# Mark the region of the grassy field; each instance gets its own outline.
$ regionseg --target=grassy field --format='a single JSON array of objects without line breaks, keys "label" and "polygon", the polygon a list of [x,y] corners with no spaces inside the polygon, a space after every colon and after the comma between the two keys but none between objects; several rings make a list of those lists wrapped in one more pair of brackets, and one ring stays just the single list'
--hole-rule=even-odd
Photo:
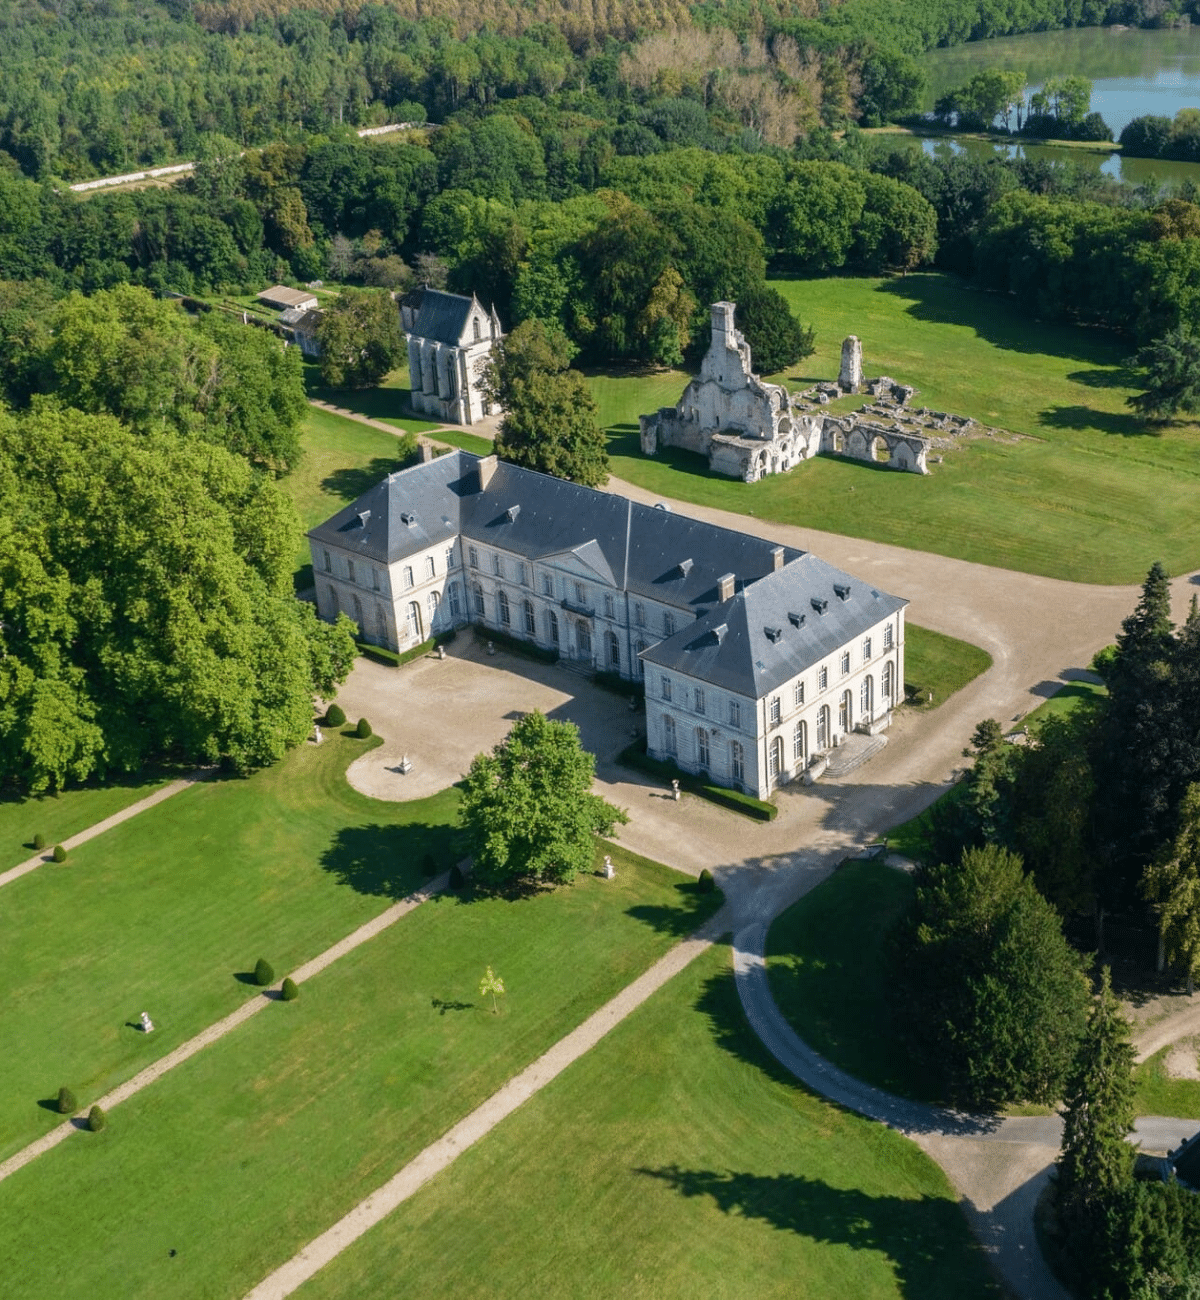
[{"label": "grassy field", "polygon": [[452,1295],[463,1300],[522,1300],[529,1295],[587,1297],[591,1300],[678,1300],[698,1296],[875,1300],[902,1296],[944,1300],[997,1295],[944,1176],[911,1142],[816,1099],[782,1074],[745,1023],[734,986],[728,948],[717,945],[674,979],[587,1055],[297,1292],[303,1300],[356,1300],[364,1296]]},{"label": "grassy field", "polygon": [[[0,1089],[0,1159],[55,1125],[61,1118],[38,1104],[67,1083],[85,1105],[254,995],[253,987],[240,979],[264,955],[281,976],[336,941],[422,882],[422,858],[429,851],[444,865],[455,860],[456,791],[413,803],[382,803],[357,794],[343,777],[347,764],[372,744],[328,733],[322,746],[303,745],[276,766],[245,780],[230,779],[196,786],[74,851],[66,865],[47,865],[4,888],[0,909],[0,1040],[4,1045],[4,1087]],[[148,1010],[158,1029],[149,1037],[134,1028],[141,1010]]]},{"label": "grassy field", "polygon": [[[297,1002],[276,1004],[112,1112],[106,1132],[73,1137],[0,1186],[0,1265],[6,1300],[239,1296],[633,979],[720,904],[719,894],[701,895],[675,872],[611,848],[619,873],[613,881],[583,876],[574,886],[512,901],[445,896],[432,901],[306,983]],[[497,1015],[479,992],[479,980],[490,963],[508,989]],[[62,1232],[66,1197],[70,1230]]]},{"label": "grassy field", "polygon": [[933,1091],[906,1051],[895,1024],[888,998],[886,937],[904,911],[913,893],[911,877],[875,862],[855,862],[846,865],[778,917],[769,929],[767,949],[769,983],[779,1008],[805,1042],[849,1073],[897,1094],[928,1099]]},{"label": "grassy field", "polygon": [[1158,436],[1142,432],[1123,405],[1133,379],[1123,364],[1129,344],[1105,332],[1029,321],[1002,297],[977,293],[947,275],[925,274],[881,280],[840,278],[775,282],[801,320],[817,327],[818,351],[780,378],[793,388],[836,375],[841,339],[851,332],[862,337],[867,374],[886,373],[920,388],[918,403],[958,412],[1028,437],[1014,443],[980,439],[953,451],[924,478],[822,457],[794,472],[749,485],[710,475],[698,457],[674,451],[652,460],[640,455],[636,416],[678,401],[686,377],[675,372],[593,377],[593,387],[609,437],[613,473],[664,495],[779,521],[914,547],[994,565],[1074,580],[1108,583],[1139,581],[1156,558],[1176,573],[1200,566],[1200,514],[1192,508],[1200,482],[1200,425],[1189,422]]},{"label": "grassy field", "polygon": [[1170,1078],[1166,1073],[1166,1058],[1172,1048],[1166,1047],[1135,1068],[1134,1076],[1137,1087],[1136,1098],[1137,1113],[1144,1115],[1164,1115],[1200,1119],[1200,1081]]},{"label": "grassy field", "polygon": [[951,695],[992,666],[992,658],[987,652],[969,643],[911,624],[905,624],[905,663],[906,691],[915,707],[927,710],[941,704]]},{"label": "grassy field", "polygon": [[0,872],[27,860],[36,852],[32,843],[33,835],[40,833],[44,836],[47,847],[51,847],[152,793],[169,778],[137,776],[126,779],[114,778],[103,785],[87,786],[54,795],[0,798]]}]

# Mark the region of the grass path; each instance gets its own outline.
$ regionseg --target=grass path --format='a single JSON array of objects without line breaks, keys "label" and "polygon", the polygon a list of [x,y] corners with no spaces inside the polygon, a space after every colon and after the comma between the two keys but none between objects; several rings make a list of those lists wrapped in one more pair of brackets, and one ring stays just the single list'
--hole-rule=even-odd
[{"label": "grass path", "polygon": [[[279,998],[281,981],[207,1028],[95,1102],[106,1112],[126,1101],[205,1048],[220,1039]],[[402,900],[290,974],[298,987],[343,956],[367,942],[446,887],[449,877],[445,872],[425,887]],[[0,1182],[82,1129],[88,1112],[84,1110],[0,1164]]]}]

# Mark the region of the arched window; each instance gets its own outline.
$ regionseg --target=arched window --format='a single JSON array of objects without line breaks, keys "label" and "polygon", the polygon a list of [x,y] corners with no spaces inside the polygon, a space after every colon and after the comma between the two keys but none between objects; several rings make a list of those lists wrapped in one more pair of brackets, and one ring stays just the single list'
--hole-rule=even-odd
[{"label": "arched window", "polygon": [[609,668],[615,671],[619,671],[620,667],[620,645],[616,634],[610,631],[606,636],[608,655],[608,664]]},{"label": "arched window", "polygon": [[560,644],[560,636],[558,619],[555,612],[551,610],[548,613],[548,621],[550,640],[556,646]]},{"label": "arched window", "polygon": [[873,677],[868,674],[863,678],[860,688],[860,715],[865,722],[871,722],[874,712],[874,684]]},{"label": "arched window", "polygon": [[472,598],[475,614],[480,617],[484,615],[485,609],[484,597],[481,584],[475,583],[472,587]]},{"label": "arched window", "polygon": [[481,330],[479,318],[476,316],[472,318],[473,334],[473,341],[477,342],[481,341]]},{"label": "arched window", "polygon": [[422,621],[420,608],[416,600],[408,603],[407,612],[407,625],[409,637],[418,641],[422,640]]},{"label": "arched window", "polygon": [[666,753],[673,756],[677,753],[676,728],[674,718],[666,713],[663,718],[664,734],[664,748]]},{"label": "arched window", "polygon": [[776,735],[771,742],[769,750],[769,774],[772,781],[777,779],[783,766],[783,737]]},{"label": "arched window", "polygon": [[846,690],[840,696],[838,722],[840,732],[847,733],[851,730],[853,720],[852,711],[852,698],[850,690]]},{"label": "arched window", "polygon": [[818,714],[816,740],[816,747],[819,753],[828,749],[830,745],[830,726],[831,718],[829,706],[825,705],[820,708]]},{"label": "arched window", "polygon": [[337,591],[333,586],[328,586],[328,597],[330,605],[331,617],[336,618],[339,611],[339,601]]},{"label": "arched window", "polygon": [[741,742],[731,740],[729,749],[730,753],[730,765],[731,775],[734,780],[740,782],[744,781],[744,752]]},{"label": "arched window", "polygon": [[377,634],[385,643],[388,638],[388,630],[386,613],[383,605],[376,605],[376,612]]},{"label": "arched window", "polygon": [[802,767],[806,765],[808,748],[807,735],[807,727],[805,721],[800,721],[795,726],[793,736],[793,761],[795,766]]},{"label": "arched window", "polygon": [[432,627],[436,619],[440,600],[440,595],[436,590],[428,593],[427,603],[428,609],[429,624]]},{"label": "arched window", "polygon": [[505,626],[509,626],[511,622],[511,615],[509,603],[506,593],[502,590],[497,593],[497,599],[500,622]]},{"label": "arched window", "polygon": [[358,625],[360,632],[364,630],[364,624],[362,607],[361,602],[358,596],[354,595],[352,599],[353,601],[354,620]]},{"label": "arched window", "polygon": [[893,662],[889,661],[884,666],[881,685],[881,702],[885,709],[891,709],[894,698],[894,684],[895,668]]},{"label": "arched window", "polygon": [[525,631],[528,636],[532,638],[536,636],[536,628],[534,608],[531,602],[527,600],[523,602],[523,614]]},{"label": "arched window", "polygon": [[696,732],[697,748],[697,759],[699,767],[706,771],[709,767],[710,763],[709,732],[704,728],[698,728]]},{"label": "arched window", "polygon": [[412,566],[404,566],[403,571],[403,584],[406,590],[414,587],[414,574]]}]

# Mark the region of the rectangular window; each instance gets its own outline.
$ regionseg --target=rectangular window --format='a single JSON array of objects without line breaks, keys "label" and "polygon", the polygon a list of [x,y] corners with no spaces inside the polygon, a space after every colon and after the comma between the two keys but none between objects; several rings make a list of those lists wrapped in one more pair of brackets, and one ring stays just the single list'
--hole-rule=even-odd
[{"label": "rectangular window", "polygon": [[426,557],[426,574],[427,578],[432,578],[436,576],[436,567],[434,557],[431,555]]},{"label": "rectangular window", "polygon": [[645,616],[645,610],[643,604],[639,602],[635,604],[635,619],[637,626],[644,627],[646,623]]},{"label": "rectangular window", "polygon": [[435,590],[428,593],[427,602],[427,606],[431,626],[436,617],[439,603],[439,593]]},{"label": "rectangular window", "polygon": [[471,545],[468,549],[468,559],[470,567],[475,568],[479,568],[479,561],[477,548]]},{"label": "rectangular window", "polygon": [[675,633],[675,618],[673,614],[669,612],[664,612],[663,620],[664,634],[667,638],[671,636]]},{"label": "rectangular window", "polygon": [[452,546],[447,549],[445,555],[446,563],[446,567],[448,570],[456,567],[456,561],[454,549]]},{"label": "rectangular window", "polygon": [[890,623],[884,628],[883,639],[885,650],[892,648],[894,641],[894,634],[893,627]]},{"label": "rectangular window", "polygon": [[799,707],[804,704],[805,694],[805,689],[803,681],[797,681],[793,687],[793,702],[795,707]]},{"label": "rectangular window", "polygon": [[583,607],[586,602],[586,592],[583,584],[577,581],[574,584],[575,597],[577,605]]},{"label": "rectangular window", "polygon": [[699,714],[704,714],[706,706],[705,695],[703,689],[699,688],[695,688],[694,697],[695,695],[695,711]]},{"label": "rectangular window", "polygon": [[501,556],[497,553],[493,553],[492,558],[492,563],[493,571],[496,576],[503,576],[502,561]]},{"label": "rectangular window", "polygon": [[740,728],[740,702],[736,700],[729,701],[729,725],[736,728]]},{"label": "rectangular window", "polygon": [[452,582],[449,586],[449,596],[451,615],[456,620],[461,616],[461,605],[459,587],[457,582]]},{"label": "rectangular window", "polygon": [[405,589],[411,589],[414,585],[414,574],[411,566],[405,566],[403,572],[404,585]]},{"label": "rectangular window", "polygon": [[324,564],[324,568],[326,572],[332,572],[331,558],[329,550],[324,550],[323,554]]},{"label": "rectangular window", "polygon": [[865,637],[862,643],[862,657],[864,662],[870,661],[872,655],[872,639],[869,637]]},{"label": "rectangular window", "polygon": [[826,666],[822,666],[818,672],[818,690],[823,691],[827,689],[828,685],[828,670]]},{"label": "rectangular window", "polygon": [[355,576],[355,572],[354,561],[347,559],[347,572],[349,581],[353,583],[356,581]]},{"label": "rectangular window", "polygon": [[480,584],[476,583],[472,589],[472,602],[476,615],[482,617],[485,611],[484,595]]},{"label": "rectangular window", "polygon": [[661,682],[661,695],[664,700],[669,701],[672,699],[672,684],[670,679],[663,675],[660,680]]},{"label": "rectangular window", "polygon": [[840,661],[840,671],[842,676],[847,675],[850,671],[850,653],[846,651],[842,653]]},{"label": "rectangular window", "polygon": [[607,593],[604,598],[605,610],[605,615],[610,619],[615,618],[615,608],[613,596]]},{"label": "rectangular window", "polygon": [[527,567],[524,561],[518,561],[517,568],[517,579],[519,584],[523,585],[527,585]]},{"label": "rectangular window", "polygon": [[674,719],[669,715],[665,715],[663,720],[664,726],[664,747],[666,752],[670,755],[674,756],[677,752],[676,730]]},{"label": "rectangular window", "polygon": [[372,567],[372,586],[375,591],[380,591],[380,575],[378,569]]},{"label": "rectangular window", "polygon": [[770,723],[777,724],[781,718],[781,701],[779,695],[771,698],[769,709]]},{"label": "rectangular window", "polygon": [[706,772],[710,764],[709,736],[707,730],[700,727],[697,731],[697,757],[699,766]]},{"label": "rectangular window", "polygon": [[542,574],[542,590],[544,595],[548,597],[553,597],[554,592],[553,581],[553,577],[549,574]]}]

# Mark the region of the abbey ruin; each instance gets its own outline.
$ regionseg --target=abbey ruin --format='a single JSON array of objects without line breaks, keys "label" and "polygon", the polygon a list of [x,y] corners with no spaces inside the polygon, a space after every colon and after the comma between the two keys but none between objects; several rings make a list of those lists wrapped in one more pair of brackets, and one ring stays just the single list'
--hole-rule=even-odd
[{"label": "abbey ruin", "polygon": [[[677,447],[704,456],[714,472],[751,483],[769,474],[783,473],[817,454],[830,454],[874,463],[887,468],[927,474],[930,447],[949,445],[948,440],[977,430],[970,418],[910,406],[915,390],[886,377],[863,379],[861,342],[853,335],[844,340],[839,380],[792,395],[781,385],[765,382],[752,371],[750,347],[734,325],[735,303],[719,302],[712,305],[712,338],[698,376],[687,385],[677,406],[639,417],[642,452],[654,456],[662,447]],[[870,398],[859,410],[846,414],[826,414],[820,409],[834,399],[861,393]]]}]

